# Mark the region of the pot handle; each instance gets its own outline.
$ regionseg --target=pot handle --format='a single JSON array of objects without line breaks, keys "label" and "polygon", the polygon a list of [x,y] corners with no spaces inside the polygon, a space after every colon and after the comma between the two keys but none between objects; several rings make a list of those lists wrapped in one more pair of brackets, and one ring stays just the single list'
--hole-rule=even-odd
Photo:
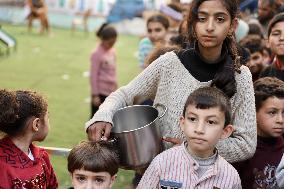
[{"label": "pot handle", "polygon": [[158,117],[158,118],[162,118],[165,114],[166,113],[168,108],[164,105],[159,103],[158,103],[153,106],[156,108],[159,106],[161,106],[163,108],[164,112],[159,116]]}]

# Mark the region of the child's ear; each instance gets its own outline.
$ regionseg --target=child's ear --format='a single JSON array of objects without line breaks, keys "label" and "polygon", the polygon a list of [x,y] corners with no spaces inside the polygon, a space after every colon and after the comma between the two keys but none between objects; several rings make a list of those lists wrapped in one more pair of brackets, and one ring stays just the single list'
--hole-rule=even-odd
[{"label": "child's ear", "polygon": [[111,181],[110,188],[112,188],[113,184],[114,184],[117,177],[117,174],[116,174],[111,177]]},{"label": "child's ear", "polygon": [[184,125],[185,119],[182,115],[180,118],[180,126],[182,131],[184,132]]},{"label": "child's ear", "polygon": [[220,138],[220,139],[224,139],[229,137],[232,133],[234,130],[234,129],[233,125],[229,125],[231,124],[228,125],[224,128],[223,129],[222,134]]},{"label": "child's ear", "polygon": [[233,34],[236,30],[238,26],[239,22],[238,24],[238,19],[236,18],[232,20],[231,27],[229,31],[229,35],[233,35]]},{"label": "child's ear", "polygon": [[38,118],[34,118],[34,120],[32,122],[32,128],[34,132],[37,132],[39,129],[40,123],[40,119]]}]

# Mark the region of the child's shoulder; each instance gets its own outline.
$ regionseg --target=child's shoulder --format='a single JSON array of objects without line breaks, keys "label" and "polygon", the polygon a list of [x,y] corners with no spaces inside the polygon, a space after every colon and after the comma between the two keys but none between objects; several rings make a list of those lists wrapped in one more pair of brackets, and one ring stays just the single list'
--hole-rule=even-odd
[{"label": "child's shoulder", "polygon": [[139,43],[140,45],[145,44],[143,45],[149,44],[147,45],[152,45],[152,44],[151,40],[147,37],[145,37],[141,39]]},{"label": "child's shoulder", "polygon": [[176,146],[168,149],[162,152],[155,157],[158,159],[162,159],[167,158],[168,160],[173,159],[175,160],[175,158],[173,157],[177,156],[181,156],[181,155],[183,152],[183,147],[181,144],[180,146]]},{"label": "child's shoulder", "polygon": [[230,175],[234,175],[238,177],[238,173],[236,169],[227,161],[222,157],[223,156],[218,155],[217,165],[218,167],[218,172],[226,173]]}]

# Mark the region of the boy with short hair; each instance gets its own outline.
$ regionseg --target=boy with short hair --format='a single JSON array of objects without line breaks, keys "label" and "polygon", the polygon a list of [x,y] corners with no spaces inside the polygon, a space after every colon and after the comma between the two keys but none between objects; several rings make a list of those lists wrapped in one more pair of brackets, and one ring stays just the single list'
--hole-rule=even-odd
[{"label": "boy with short hair", "polygon": [[283,81],[284,81],[284,12],[283,12],[274,16],[271,20],[268,27],[268,34],[267,45],[270,49],[274,57],[272,64],[265,69],[260,75],[260,77],[275,77]]},{"label": "boy with short hair", "polygon": [[264,54],[265,46],[264,41],[260,36],[256,35],[248,35],[248,36],[241,40],[240,43],[241,46],[249,50],[250,53],[250,57],[246,64],[246,65],[250,70],[252,74],[252,78],[254,82],[256,80],[258,79],[260,74],[268,65],[266,65],[263,54]]},{"label": "boy with short hair", "polygon": [[284,140],[282,136],[284,129],[284,82],[276,78],[264,77],[257,80],[254,84],[257,122],[257,136],[258,134],[256,152],[252,158],[245,161],[234,164],[240,175],[243,189],[264,188],[278,188],[276,182],[275,173],[276,169],[280,162],[284,149]]},{"label": "boy with short hair", "polygon": [[83,141],[72,149],[68,157],[68,170],[70,173],[72,178],[72,182],[74,189],[92,188],[95,189],[110,189],[113,185],[115,181],[117,172],[118,172],[119,162],[118,154],[113,146],[110,142],[103,141],[95,142],[87,141],[89,142]]},{"label": "boy with short hair", "polygon": [[224,159],[218,154],[218,151],[215,146],[219,140],[229,137],[233,131],[233,126],[230,125],[231,119],[231,108],[229,100],[223,92],[216,88],[210,87],[204,87],[196,90],[189,96],[184,107],[183,114],[180,119],[180,126],[186,137],[186,141],[182,143],[182,145],[169,149],[156,156],[144,174],[138,186],[138,189],[163,188],[161,189],[172,188],[181,188],[185,189],[192,188],[213,188],[217,189],[224,188],[228,189],[235,188],[233,189],[241,188],[241,184],[239,176],[236,170]]}]

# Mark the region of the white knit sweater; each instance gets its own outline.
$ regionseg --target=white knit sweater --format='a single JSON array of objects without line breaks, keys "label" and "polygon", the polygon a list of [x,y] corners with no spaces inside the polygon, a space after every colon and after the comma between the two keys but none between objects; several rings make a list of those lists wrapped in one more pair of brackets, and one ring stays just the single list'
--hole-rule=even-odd
[{"label": "white knit sweater", "polygon": [[[211,85],[211,81],[205,82],[201,82],[195,79],[184,66],[174,52],[168,52],[153,62],[141,73],[127,85],[120,88],[111,94],[100,107],[96,114],[86,124],[85,128],[98,121],[102,121],[112,123],[112,118],[115,112],[120,108],[133,104],[134,97],[139,96],[143,97],[145,96],[154,98],[154,104],[160,103],[168,107],[168,111],[158,123],[162,125],[162,135],[168,137],[172,137],[184,139],[184,135],[179,126],[179,119],[182,114],[184,105],[190,93],[198,88]],[[233,122],[235,130],[232,136],[219,142],[217,146],[220,155],[230,162],[234,162],[244,160],[250,158],[255,152],[257,136],[256,129],[256,118],[255,103],[252,79],[249,69],[242,65],[240,74],[235,73],[237,88],[237,93],[231,99]]]}]

